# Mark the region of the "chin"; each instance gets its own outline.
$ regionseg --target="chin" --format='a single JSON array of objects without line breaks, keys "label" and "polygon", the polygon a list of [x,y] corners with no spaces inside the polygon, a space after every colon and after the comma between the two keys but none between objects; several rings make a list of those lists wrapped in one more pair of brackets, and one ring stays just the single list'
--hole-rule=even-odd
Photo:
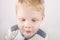
[{"label": "chin", "polygon": [[34,35],[29,34],[25,34],[25,37],[28,38],[32,37]]}]

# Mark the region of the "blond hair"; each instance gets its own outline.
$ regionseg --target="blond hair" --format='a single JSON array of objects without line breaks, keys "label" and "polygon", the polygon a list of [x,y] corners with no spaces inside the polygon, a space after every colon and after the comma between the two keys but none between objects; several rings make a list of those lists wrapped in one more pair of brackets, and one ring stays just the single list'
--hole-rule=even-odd
[{"label": "blond hair", "polygon": [[17,7],[19,3],[20,4],[25,4],[30,7],[31,7],[36,10],[40,10],[38,11],[42,10],[44,15],[45,4],[44,6],[44,0],[17,0]]}]

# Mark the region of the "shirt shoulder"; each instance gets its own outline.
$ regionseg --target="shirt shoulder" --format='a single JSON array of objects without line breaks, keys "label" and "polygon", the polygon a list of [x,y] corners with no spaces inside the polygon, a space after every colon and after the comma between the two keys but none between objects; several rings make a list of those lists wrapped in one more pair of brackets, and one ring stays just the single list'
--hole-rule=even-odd
[{"label": "shirt shoulder", "polygon": [[16,25],[14,25],[10,28],[9,29],[6,36],[5,35],[5,40],[13,40],[16,36],[18,32],[18,26]]},{"label": "shirt shoulder", "polygon": [[19,30],[18,25],[13,25],[11,28],[11,30],[12,32],[18,30],[18,28]]},{"label": "shirt shoulder", "polygon": [[48,34],[41,29],[40,28],[37,32],[37,35],[41,36],[44,40],[48,40]]},{"label": "shirt shoulder", "polygon": [[37,32],[37,34],[44,38],[46,37],[46,32],[42,31],[44,30],[39,29]]}]

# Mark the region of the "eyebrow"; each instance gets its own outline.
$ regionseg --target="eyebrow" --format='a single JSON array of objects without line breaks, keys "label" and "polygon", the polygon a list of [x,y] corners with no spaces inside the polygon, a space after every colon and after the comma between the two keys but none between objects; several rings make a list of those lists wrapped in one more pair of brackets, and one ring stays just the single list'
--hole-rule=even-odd
[{"label": "eyebrow", "polygon": [[25,19],[23,18],[17,18],[20,19]]},{"label": "eyebrow", "polygon": [[32,19],[38,20],[40,19],[33,18]]},{"label": "eyebrow", "polygon": [[[34,18],[31,19],[39,20],[40,19]],[[17,18],[20,19],[26,19],[24,18]]]}]

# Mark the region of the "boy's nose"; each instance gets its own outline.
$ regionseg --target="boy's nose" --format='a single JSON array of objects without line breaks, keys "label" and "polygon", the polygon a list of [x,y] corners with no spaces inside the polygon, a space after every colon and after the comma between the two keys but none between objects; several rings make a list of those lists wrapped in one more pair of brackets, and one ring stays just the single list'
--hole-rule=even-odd
[{"label": "boy's nose", "polygon": [[24,28],[32,28],[32,26],[30,22],[26,22],[24,26],[26,27]]}]

